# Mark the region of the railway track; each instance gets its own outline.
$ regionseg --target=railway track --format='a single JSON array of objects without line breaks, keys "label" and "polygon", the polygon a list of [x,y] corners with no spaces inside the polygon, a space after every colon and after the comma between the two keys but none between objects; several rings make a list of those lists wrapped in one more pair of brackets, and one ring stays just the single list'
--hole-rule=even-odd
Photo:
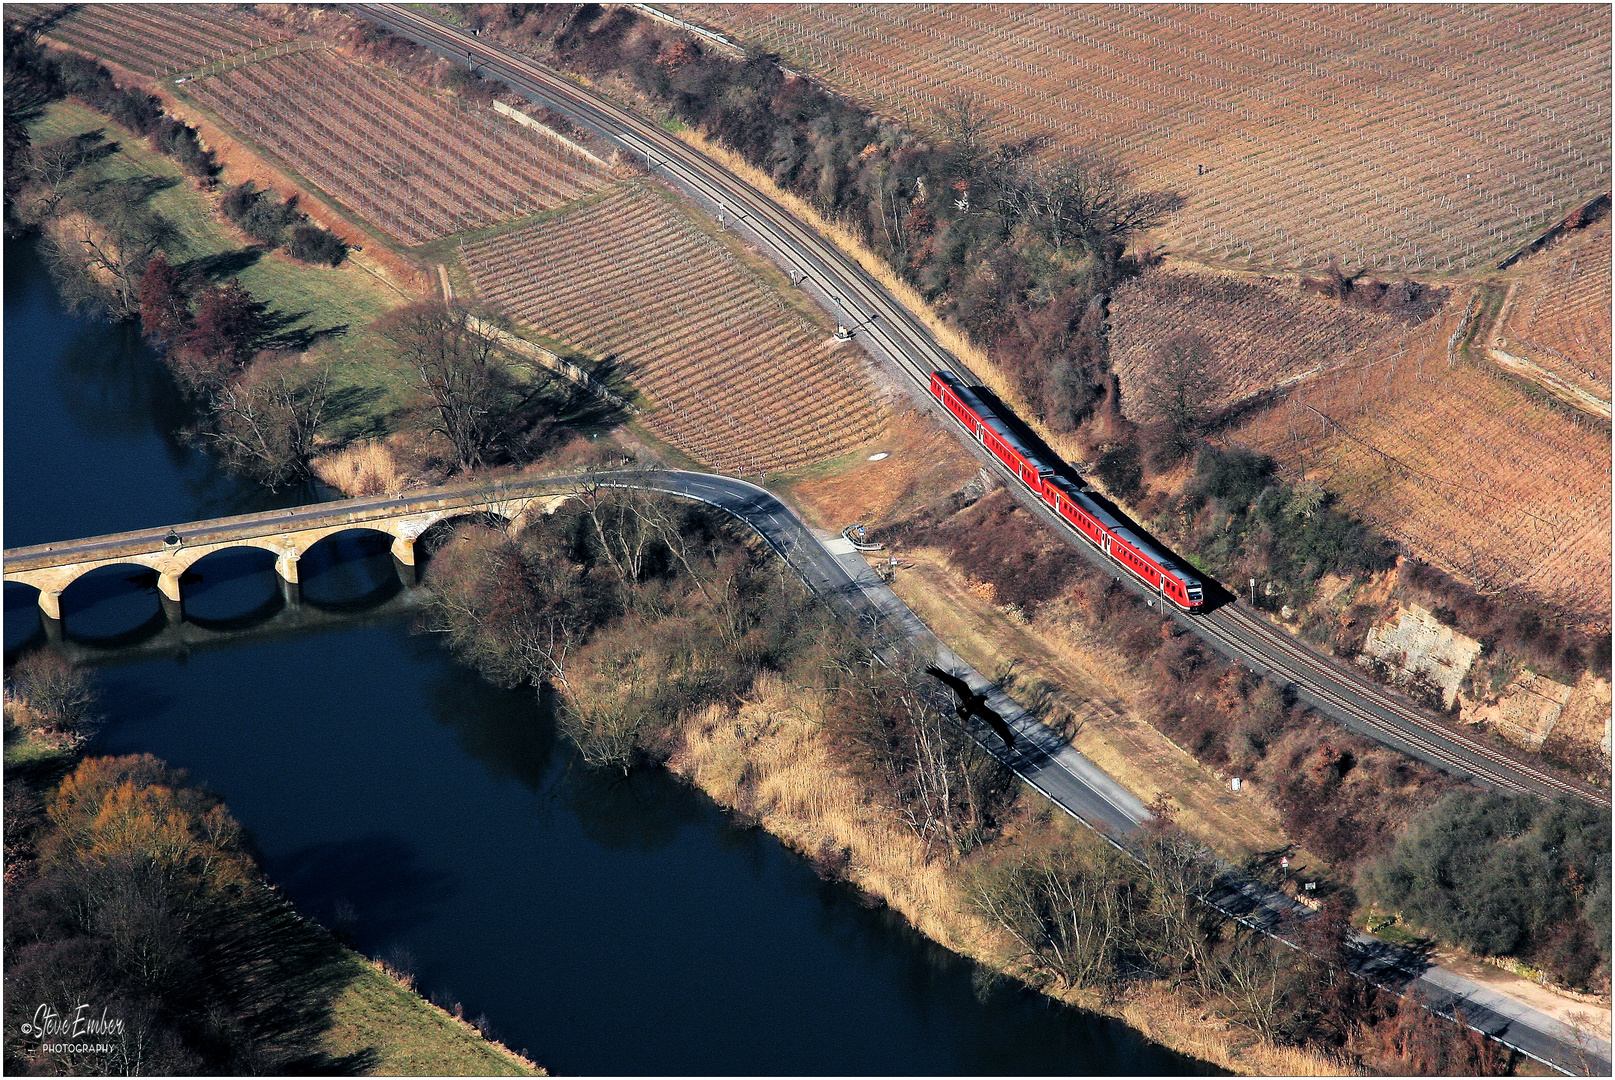
[{"label": "railway track", "polygon": [[[1220,640],[1235,652],[1260,662],[1274,675],[1324,703],[1332,713],[1348,713],[1364,733],[1383,743],[1402,744],[1419,758],[1442,758],[1454,771],[1462,771],[1493,787],[1539,795],[1568,795],[1609,806],[1609,796],[1510,755],[1426,715],[1372,683],[1311,650],[1235,602],[1226,605],[1198,619],[1208,637]],[[1308,680],[1297,679],[1296,673],[1312,676]]]},{"label": "railway track", "polygon": [[[730,216],[856,320],[859,333],[924,390],[933,371],[945,369],[973,386],[980,382],[969,368],[939,345],[924,324],[900,304],[857,263],[731,171],[652,124],[585,89],[557,72],[408,8],[359,3],[362,15],[453,59],[470,59],[501,80],[542,100],[636,156],[708,208]],[[1437,766],[1501,789],[1546,797],[1567,794],[1595,804],[1610,805],[1610,795],[1565,778],[1467,736],[1305,647],[1234,601],[1201,617],[1177,617],[1232,657],[1294,687],[1301,696],[1364,735]],[[1093,560],[1112,570],[1115,566],[1035,498],[1027,501]],[[943,410],[947,422],[966,428]]]}]

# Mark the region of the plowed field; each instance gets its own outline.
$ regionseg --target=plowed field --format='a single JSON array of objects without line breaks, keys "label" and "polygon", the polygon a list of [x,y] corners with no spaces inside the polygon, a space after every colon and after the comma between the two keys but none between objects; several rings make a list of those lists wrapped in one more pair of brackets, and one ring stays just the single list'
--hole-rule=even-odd
[{"label": "plowed field", "polygon": [[1390,346],[1302,384],[1278,405],[1250,422],[1234,436],[1276,457],[1287,476],[1317,478],[1351,510],[1365,517],[1417,555],[1492,594],[1522,594],[1544,602],[1585,624],[1608,627],[1610,589],[1611,465],[1609,428],[1566,407],[1551,407],[1484,363],[1457,358],[1452,347],[1454,332],[1465,318],[1467,297],[1459,294],[1435,317]]},{"label": "plowed field", "polygon": [[285,32],[233,5],[117,3],[96,3],[73,5],[7,5],[7,17],[26,18],[49,11],[61,14],[44,33],[48,37],[142,74],[160,75],[187,71],[209,61],[249,51],[258,46],[286,40]]},{"label": "plowed field", "polygon": [[883,114],[926,126],[937,105],[963,90],[995,112],[1005,136],[1050,135],[1060,144],[1088,144],[1120,153],[1146,184],[1182,191],[1191,201],[1162,234],[1178,253],[1294,268],[1319,267],[1336,254],[1348,268],[1426,273],[1490,265],[1596,194],[1609,190],[1611,12],[1603,5],[848,5],[674,5],[680,15],[766,49]]},{"label": "plowed field", "polygon": [[369,222],[406,244],[416,244],[559,205],[600,186],[606,175],[596,163],[535,132],[497,118],[494,114],[417,90],[401,80],[320,48],[271,58],[188,84],[189,93],[223,120]]},{"label": "plowed field", "polygon": [[601,201],[499,237],[468,242],[461,248],[481,300],[519,321],[598,357],[615,356],[635,385],[652,400],[644,422],[661,437],[705,463],[731,473],[759,476],[823,459],[866,440],[880,429],[884,416],[853,346],[829,347],[830,331],[793,311],[769,285],[667,199],[642,187],[630,187]]}]

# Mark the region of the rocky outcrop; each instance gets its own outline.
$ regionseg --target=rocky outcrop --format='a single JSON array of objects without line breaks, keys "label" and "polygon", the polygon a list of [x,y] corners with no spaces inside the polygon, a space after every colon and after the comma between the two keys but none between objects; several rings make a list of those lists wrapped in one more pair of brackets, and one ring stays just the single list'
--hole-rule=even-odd
[{"label": "rocky outcrop", "polygon": [[1382,666],[1391,682],[1425,696],[1438,697],[1441,707],[1450,710],[1458,700],[1460,686],[1482,650],[1481,642],[1460,633],[1436,619],[1428,609],[1415,604],[1399,605],[1392,618],[1371,628],[1366,636],[1358,661],[1366,666]]}]

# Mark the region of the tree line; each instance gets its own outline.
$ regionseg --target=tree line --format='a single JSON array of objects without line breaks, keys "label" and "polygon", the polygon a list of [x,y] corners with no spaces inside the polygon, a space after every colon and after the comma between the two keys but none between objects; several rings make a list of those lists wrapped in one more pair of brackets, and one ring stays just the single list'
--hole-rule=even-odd
[{"label": "tree line", "polygon": [[[19,660],[7,676],[6,747],[23,738],[55,747],[57,752],[7,766],[4,787],[6,1072],[30,1075],[151,1075],[345,1071],[364,1066],[363,1056],[339,1061],[319,1049],[320,1034],[329,1024],[329,1004],[353,976],[350,957],[329,934],[306,922],[263,879],[243,830],[218,797],[190,783],[184,773],[149,755],[82,758],[85,738],[97,722],[95,686],[85,673],[55,653],[39,650]],[[71,1023],[80,1004],[117,1026],[74,1038],[35,1032],[46,1006]]]},{"label": "tree line", "polygon": [[[807,79],[787,75],[772,55],[728,56],[681,31],[622,7],[482,4],[465,9],[471,26],[585,74],[621,76],[678,120],[705,131],[857,235],[937,309],[986,349],[1039,419],[1057,433],[1076,432],[1108,489],[1129,502],[1171,543],[1195,555],[1214,573],[1275,583],[1259,601],[1272,609],[1309,602],[1324,575],[1356,578],[1388,569],[1397,554],[1393,544],[1343,510],[1315,483],[1288,484],[1266,456],[1208,444],[1218,430],[1222,378],[1216,343],[1189,331],[1162,342],[1134,422],[1121,415],[1120,386],[1110,368],[1105,335],[1109,292],[1120,279],[1156,264],[1158,255],[1128,244],[1185,203],[1182,192],[1140,189],[1116,156],[1099,147],[1055,150],[1044,137],[1008,143],[998,139],[988,104],[959,94],[937,107],[922,134],[884,121]],[[1414,323],[1429,318],[1445,300],[1446,290],[1411,281],[1381,282],[1331,266],[1321,278],[1302,281],[1311,291]],[[1573,678],[1582,670],[1608,671],[1608,638],[1563,632],[1566,643],[1549,667]],[[1150,489],[1149,482],[1173,472],[1186,457],[1197,477],[1190,490],[1175,498]],[[1264,474],[1262,485],[1231,490],[1217,481],[1231,469]],[[1310,632],[1349,649],[1352,629],[1316,621]],[[408,44],[371,28],[395,52]]]},{"label": "tree line", "polygon": [[[687,718],[742,701],[765,671],[782,678],[813,702],[820,740],[875,813],[911,833],[959,882],[962,901],[1001,936],[1005,969],[1035,986],[1119,993],[1138,983],[1163,983],[1272,1043],[1303,1046],[1396,1072],[1419,1068],[1496,1072],[1508,1063],[1497,1047],[1393,994],[1380,992],[1345,973],[1351,892],[1337,889],[1321,917],[1282,929],[1301,951],[1226,919],[1199,901],[1216,872],[1199,845],[1172,825],[1169,803],[1158,801],[1155,822],[1136,846],[1137,862],[1077,828],[1032,827],[1015,777],[951,722],[951,702],[896,643],[861,634],[837,622],[773,557],[712,511],[650,493],[590,489],[518,532],[501,523],[468,525],[431,555],[427,577],[434,594],[427,627],[445,635],[456,654],[504,686],[526,685],[556,698],[560,726],[591,765],[624,771],[665,761],[678,751]],[[818,871],[833,878],[846,874],[846,858],[820,852],[811,856]]]}]

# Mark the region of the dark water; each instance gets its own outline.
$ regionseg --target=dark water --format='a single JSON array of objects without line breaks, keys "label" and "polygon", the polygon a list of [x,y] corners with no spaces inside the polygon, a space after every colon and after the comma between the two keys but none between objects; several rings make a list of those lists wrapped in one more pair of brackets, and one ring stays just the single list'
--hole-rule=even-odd
[{"label": "dark water", "polygon": [[[623,778],[587,769],[557,736],[550,712],[529,692],[501,692],[450,661],[430,636],[412,634],[406,621],[354,618],[333,630],[262,640],[246,629],[230,645],[175,657],[112,660],[99,668],[110,719],[95,748],[106,753],[152,751],[221,793],[264,851],[269,873],[309,915],[350,932],[363,951],[408,962],[425,992],[490,1019],[498,1036],[557,1072],[601,1074],[1153,1074],[1198,1071],[1121,1025],[1056,1007],[1027,992],[979,987],[974,966],[927,942],[889,912],[862,908],[849,888],[826,884],[766,834],[733,826],[704,797],[657,771]],[[65,315],[25,246],[8,240],[5,282],[5,545],[31,543],[228,513],[264,504],[174,436],[186,414],[154,359],[129,334]],[[244,552],[205,559],[185,586],[188,617],[218,627],[252,623],[283,604],[268,558]],[[63,596],[68,635],[83,640],[139,639],[163,625],[155,590],[128,567],[79,582]],[[399,589],[384,544],[348,533],[304,556],[304,604],[360,608]],[[31,589],[6,589],[6,648],[13,650],[37,631]]]}]

